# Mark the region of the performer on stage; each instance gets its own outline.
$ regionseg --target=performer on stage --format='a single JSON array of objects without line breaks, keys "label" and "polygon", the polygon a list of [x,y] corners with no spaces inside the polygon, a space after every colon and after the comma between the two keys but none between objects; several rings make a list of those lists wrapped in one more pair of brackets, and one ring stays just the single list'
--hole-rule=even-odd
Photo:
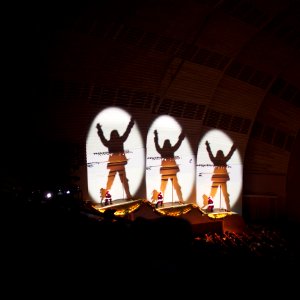
[{"label": "performer on stage", "polygon": [[103,145],[107,147],[109,152],[109,158],[107,166],[107,169],[109,169],[109,172],[107,180],[106,190],[110,190],[114,181],[116,174],[118,173],[126,194],[127,199],[131,199],[131,194],[129,188],[128,180],[126,174],[125,166],[127,163],[127,158],[124,151],[124,143],[128,137],[132,128],[134,125],[133,119],[131,119],[126,129],[126,130],[122,136],[120,136],[117,130],[112,130],[110,136],[109,140],[104,137],[103,131],[99,122],[96,127],[98,130],[98,135]]},{"label": "performer on stage", "polygon": [[212,212],[213,212],[214,208],[214,203],[212,198],[211,197],[210,195],[208,198],[208,202],[207,211]]},{"label": "performer on stage", "polygon": [[155,204],[156,208],[160,205],[162,206],[163,204],[163,196],[162,192],[160,192],[155,189],[152,191],[152,195],[151,199],[153,204]]},{"label": "performer on stage", "polygon": [[159,205],[162,206],[163,204],[163,196],[162,192],[159,192],[158,196],[157,199],[158,197],[156,204],[156,209]]},{"label": "performer on stage", "polygon": [[227,162],[229,161],[237,147],[233,144],[227,156],[225,156],[222,150],[218,150],[215,157],[212,153],[209,142],[207,141],[205,142],[208,154],[210,159],[214,165],[214,171],[211,179],[212,181],[210,196],[214,198],[217,192],[219,186],[224,196],[226,206],[226,210],[229,211],[231,210],[230,205],[229,192],[228,194],[227,188],[227,184],[226,182],[230,179],[229,175],[227,171]]},{"label": "performer on stage", "polygon": [[112,204],[112,197],[108,189],[105,194],[105,205]]},{"label": "performer on stage", "polygon": [[179,148],[184,138],[184,134],[182,132],[179,136],[178,140],[174,146],[172,146],[169,139],[166,139],[164,142],[163,147],[160,147],[158,140],[158,133],[156,129],[154,132],[154,141],[157,152],[161,155],[161,166],[160,170],[161,176],[161,185],[160,190],[164,196],[165,189],[169,179],[172,181],[173,185],[178,197],[181,204],[183,203],[183,199],[181,190],[181,186],[179,184],[177,176],[177,172],[179,172],[179,168],[176,163],[174,154]]},{"label": "performer on stage", "polygon": [[152,192],[152,196],[151,197],[152,203],[156,203],[157,199],[158,201],[158,195],[159,193],[155,188]]}]

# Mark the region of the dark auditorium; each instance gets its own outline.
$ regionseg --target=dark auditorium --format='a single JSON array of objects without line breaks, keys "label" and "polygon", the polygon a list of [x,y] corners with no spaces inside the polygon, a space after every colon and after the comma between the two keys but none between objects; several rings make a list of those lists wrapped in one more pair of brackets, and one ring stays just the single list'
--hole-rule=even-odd
[{"label": "dark auditorium", "polygon": [[127,297],[172,296],[182,291],[188,300],[188,292],[197,297],[254,297],[284,294],[285,299],[299,289],[300,245],[300,16],[300,0],[157,0],[47,1],[11,4],[2,12],[8,16],[5,29],[9,37],[9,54],[2,58],[10,65],[4,75],[6,94],[3,98],[1,174],[1,196],[3,220],[3,274],[11,296],[38,296],[39,300],[53,293],[53,297],[68,296],[77,289],[84,288],[84,299],[93,291],[100,297]]}]

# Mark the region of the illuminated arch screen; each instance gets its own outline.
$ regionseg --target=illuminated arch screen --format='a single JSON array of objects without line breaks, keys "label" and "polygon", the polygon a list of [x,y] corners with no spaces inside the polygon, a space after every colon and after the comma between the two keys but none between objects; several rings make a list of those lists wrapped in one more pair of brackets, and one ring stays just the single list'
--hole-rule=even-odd
[{"label": "illuminated arch screen", "polygon": [[233,141],[222,131],[214,129],[215,130],[208,131],[201,139],[198,146],[197,155],[197,177],[196,181],[197,191],[197,197],[196,202],[199,207],[204,208],[208,203],[208,197],[211,196],[215,208],[234,211],[241,214],[241,201],[242,179],[242,167],[241,160],[238,149]]},{"label": "illuminated arch screen", "polygon": [[[112,107],[103,110],[95,117],[89,129],[86,145],[88,191],[92,201],[101,203],[101,189],[109,190],[113,201],[118,199],[145,198],[150,201],[154,200],[158,193],[162,192],[164,199],[164,203],[174,202],[195,203],[201,208],[206,208],[209,195],[213,198],[215,208],[226,209],[241,213],[242,166],[239,152],[233,140],[223,132],[215,129],[207,132],[203,136],[199,136],[199,143],[195,154],[191,148],[189,139],[184,130],[176,120],[170,116],[164,115],[157,117],[149,128],[144,142],[137,123],[126,111],[120,108]],[[136,195],[144,181],[146,181],[146,195]]]},{"label": "illuminated arch screen", "polygon": [[136,123],[127,112],[119,108],[106,108],[96,116],[90,127],[87,138],[86,148],[88,191],[90,196],[94,202],[101,202],[100,189],[108,189],[112,197],[112,200],[121,199],[127,199],[133,197],[138,189],[144,176],[145,156],[143,141]]},{"label": "illuminated arch screen", "polygon": [[[147,199],[153,199],[153,195],[156,191],[160,192],[161,191],[164,197],[164,202],[179,202],[188,200],[190,196],[195,183],[195,160],[187,137],[181,127],[174,118],[167,116],[159,116],[153,123],[148,132],[147,139],[146,174]],[[155,144],[155,130],[157,133],[157,138],[158,150]]]}]

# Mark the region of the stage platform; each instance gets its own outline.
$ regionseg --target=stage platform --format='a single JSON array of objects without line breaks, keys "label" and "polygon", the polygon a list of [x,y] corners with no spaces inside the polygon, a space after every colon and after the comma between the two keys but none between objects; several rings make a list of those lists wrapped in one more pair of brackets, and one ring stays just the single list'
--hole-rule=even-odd
[{"label": "stage platform", "polygon": [[101,204],[94,204],[93,208],[103,213],[107,210],[113,210],[115,216],[122,217],[132,221],[140,217],[150,220],[165,216],[170,216],[185,219],[191,224],[195,234],[202,234],[208,232],[214,232],[218,233],[231,232],[240,233],[245,230],[245,223],[242,216],[234,212],[228,212],[223,209],[214,209],[213,213],[201,209],[198,205],[190,203],[168,202],[156,207],[156,205],[145,199],[132,199],[128,200],[124,199],[113,200],[111,204],[107,205]]}]

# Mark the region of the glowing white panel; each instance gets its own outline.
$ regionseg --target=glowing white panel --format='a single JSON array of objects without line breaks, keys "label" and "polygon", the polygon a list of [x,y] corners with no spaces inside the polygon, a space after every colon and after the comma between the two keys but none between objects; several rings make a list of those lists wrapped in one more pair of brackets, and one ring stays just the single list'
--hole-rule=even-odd
[{"label": "glowing white panel", "polygon": [[[169,139],[171,146],[170,150],[174,149],[177,143],[178,149],[173,154],[175,159],[175,163],[179,169],[170,177],[175,179],[173,180],[167,180],[166,188],[164,194],[164,202],[179,202],[181,193],[183,202],[185,202],[189,197],[195,182],[195,159],[188,140],[186,136],[180,141],[180,134],[182,133],[182,129],[175,119],[169,116],[161,116],[157,118],[149,129],[147,139],[146,173],[146,177],[147,199],[151,201],[152,194],[153,190],[161,191],[162,177],[161,173],[162,161],[162,155],[157,150],[155,146],[155,136],[154,131],[157,130],[158,143],[161,148],[164,148],[164,142]],[[178,181],[178,185],[176,185],[176,180]]]},{"label": "glowing white panel", "polygon": [[[207,204],[207,197],[211,195],[211,193],[215,193],[214,198],[214,208],[227,209],[224,195],[221,188],[227,189],[230,208],[236,212],[241,213],[239,210],[241,206],[237,201],[239,201],[242,187],[242,168],[241,159],[238,151],[235,147],[234,142],[223,132],[219,130],[212,130],[207,132],[199,143],[197,155],[197,204],[202,207]],[[210,158],[206,143],[208,142],[214,159],[214,163]],[[221,159],[218,160],[217,153],[221,154]],[[218,163],[219,167],[216,167],[216,163]],[[225,177],[228,175],[227,180]],[[224,156],[222,159],[222,153]],[[225,161],[225,164],[222,166]]]},{"label": "glowing white panel", "polygon": [[[145,157],[145,151],[142,139],[136,123],[133,119],[133,127],[130,126],[131,116],[125,111],[119,108],[113,107],[105,109],[96,116],[90,127],[86,144],[87,166],[88,192],[94,202],[100,202],[100,188],[107,188],[109,171],[114,168],[115,174],[110,190],[112,197],[112,201],[119,199],[128,199],[126,189],[121,181],[121,177],[128,180],[128,186],[131,196],[134,196],[140,185],[144,175]],[[109,147],[104,145],[98,134],[97,123],[101,126],[102,133],[107,143],[111,142]],[[113,144],[111,135],[113,131],[120,137]],[[119,157],[126,158],[128,162],[118,163]],[[118,152],[112,153],[114,149],[120,149],[124,149],[123,153]],[[119,165],[125,172],[119,172]],[[123,135],[126,135],[126,129],[128,130],[128,134],[127,138]],[[115,160],[112,168],[112,159]],[[120,138],[123,136],[123,140]]]}]

